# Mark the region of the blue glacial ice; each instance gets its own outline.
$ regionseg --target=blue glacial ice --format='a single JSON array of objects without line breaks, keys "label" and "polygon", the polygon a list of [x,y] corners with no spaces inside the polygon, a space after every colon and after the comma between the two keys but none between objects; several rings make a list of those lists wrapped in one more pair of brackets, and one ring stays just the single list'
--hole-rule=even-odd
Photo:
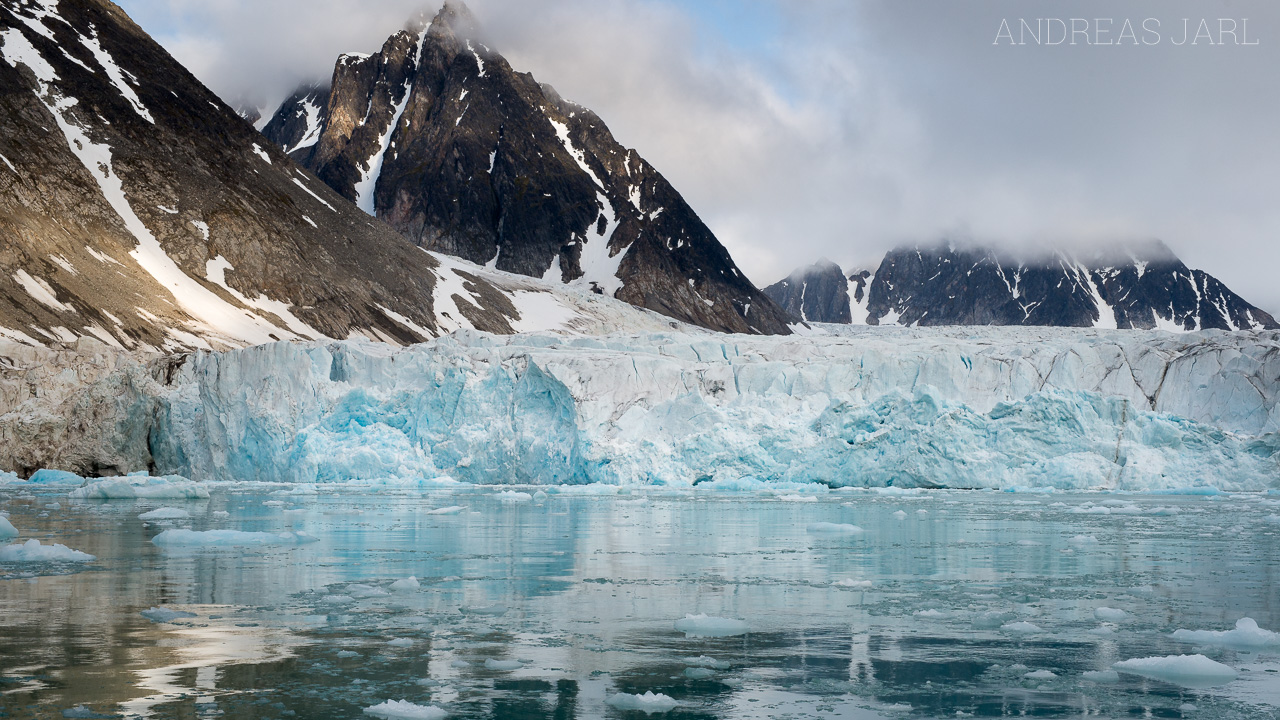
[{"label": "blue glacial ice", "polygon": [[[197,353],[150,365],[148,381],[133,373],[99,378],[117,399],[98,411],[131,432],[86,440],[105,465],[207,480],[361,484],[409,489],[462,483],[596,486],[658,485],[887,487],[1215,492],[1280,490],[1280,333],[1189,333],[964,328],[948,330],[845,330],[839,336],[771,338],[675,333],[596,337],[533,334],[500,338],[467,330],[407,349],[360,341],[300,344],[278,343],[219,353]],[[48,416],[50,400],[31,399],[9,414],[19,432],[23,418]],[[144,494],[131,480],[118,493]]]}]

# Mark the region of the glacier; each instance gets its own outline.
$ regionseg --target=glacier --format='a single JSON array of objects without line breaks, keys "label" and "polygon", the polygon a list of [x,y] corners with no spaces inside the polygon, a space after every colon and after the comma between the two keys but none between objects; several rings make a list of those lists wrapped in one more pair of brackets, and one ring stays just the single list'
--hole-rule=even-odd
[{"label": "glacier", "polygon": [[83,340],[73,352],[0,344],[11,368],[0,380],[0,467],[26,473],[45,465],[90,475],[148,471],[201,481],[334,482],[433,486],[451,483],[534,485],[659,485],[799,483],[843,487],[1146,490],[1193,488],[1255,492],[1280,487],[1280,332],[1083,331],[1046,328],[817,328],[807,337],[756,337],[672,331],[586,336],[547,332],[500,337],[466,329],[424,344],[401,348],[360,340],[266,344],[243,349],[141,358]]}]

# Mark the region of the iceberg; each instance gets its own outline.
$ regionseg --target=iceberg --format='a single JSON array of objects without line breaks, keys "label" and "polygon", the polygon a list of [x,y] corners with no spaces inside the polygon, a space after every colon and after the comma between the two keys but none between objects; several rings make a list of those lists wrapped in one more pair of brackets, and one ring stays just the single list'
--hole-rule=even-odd
[{"label": "iceberg", "polygon": [[191,517],[188,511],[178,508],[165,507],[139,514],[138,518],[145,521],[170,520],[187,519]]},{"label": "iceberg", "polygon": [[611,706],[619,710],[630,711],[639,711],[648,714],[669,712],[679,706],[678,702],[669,696],[648,691],[643,694],[634,694],[620,693],[608,698],[606,702]]},{"label": "iceberg", "polygon": [[436,706],[427,706],[419,705],[403,700],[388,700],[377,705],[364,708],[363,713],[387,720],[441,720],[449,715],[446,711]]},{"label": "iceberg", "polygon": [[0,514],[0,539],[7,539],[16,537],[20,534],[8,519],[8,518]]},{"label": "iceberg", "polygon": [[1170,636],[1175,640],[1202,645],[1214,645],[1242,649],[1255,649],[1271,647],[1280,647],[1280,633],[1262,629],[1254,619],[1246,617],[1238,620],[1234,629],[1225,631],[1201,631],[1178,629]]},{"label": "iceberg", "polygon": [[1234,680],[1237,675],[1236,671],[1230,667],[1212,660],[1201,654],[1130,659],[1114,663],[1112,667],[1117,671],[1172,683],[1192,688],[1206,688],[1225,684]]},{"label": "iceberg", "polygon": [[184,477],[172,475],[163,477],[131,476],[120,478],[111,478],[89,483],[70,492],[69,496],[74,499],[116,500],[121,499],[209,499],[209,491],[204,485],[193,482]]},{"label": "iceberg", "polygon": [[77,563],[94,561],[96,557],[86,553],[71,549],[64,545],[58,544],[42,545],[38,539],[31,539],[24,543],[0,547],[0,562],[73,562]]}]

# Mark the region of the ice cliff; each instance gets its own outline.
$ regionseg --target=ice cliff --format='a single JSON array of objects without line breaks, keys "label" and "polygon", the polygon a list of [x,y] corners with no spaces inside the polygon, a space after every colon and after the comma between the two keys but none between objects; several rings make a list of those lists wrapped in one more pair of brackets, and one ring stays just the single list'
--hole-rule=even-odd
[{"label": "ice cliff", "polygon": [[137,358],[85,342],[77,353],[0,345],[0,468],[26,473],[42,465],[99,475],[147,469],[199,479],[310,482],[449,477],[475,483],[630,483],[686,485],[707,480],[800,481],[833,485],[1162,489],[1204,485],[1243,491],[1280,487],[1280,333],[1097,331],[1013,328],[902,329],[824,328],[822,336],[777,338],[669,333],[591,337],[533,334],[504,337],[466,331],[405,349],[360,341],[263,345],[235,351]]}]

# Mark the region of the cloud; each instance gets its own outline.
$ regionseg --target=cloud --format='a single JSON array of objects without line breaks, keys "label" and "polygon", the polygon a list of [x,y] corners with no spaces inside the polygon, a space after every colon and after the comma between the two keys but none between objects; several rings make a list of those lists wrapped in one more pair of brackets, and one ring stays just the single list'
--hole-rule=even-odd
[{"label": "cloud", "polygon": [[[1280,65],[1280,7],[1268,0],[1139,0],[1121,4],[1100,0],[987,0],[981,3],[909,3],[891,0],[473,0],[471,4],[499,50],[515,65],[600,114],[623,144],[636,148],[674,183],[759,285],[774,281],[802,262],[825,256],[846,266],[874,263],[887,248],[900,242],[958,236],[1013,243],[1093,243],[1160,236],[1190,264],[1210,271],[1253,302],[1280,312],[1280,284],[1272,279],[1280,254],[1273,235],[1280,226],[1280,139],[1273,130],[1280,106],[1271,69]],[[420,0],[208,0],[124,0],[121,6],[225,99],[278,100],[300,80],[327,77],[338,52],[372,51],[422,5]],[[1161,19],[1164,40],[1156,46],[993,46],[1001,20],[1028,17]],[[1257,46],[1173,46],[1183,18],[1247,18]]]}]

